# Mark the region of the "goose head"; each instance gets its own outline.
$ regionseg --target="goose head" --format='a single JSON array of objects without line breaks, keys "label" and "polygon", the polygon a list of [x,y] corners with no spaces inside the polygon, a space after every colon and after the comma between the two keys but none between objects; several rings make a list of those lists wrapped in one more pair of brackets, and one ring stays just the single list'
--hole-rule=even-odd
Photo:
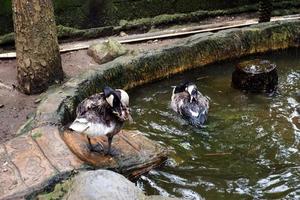
[{"label": "goose head", "polygon": [[198,95],[198,91],[197,87],[194,83],[188,82],[184,82],[177,86],[174,86],[173,93],[174,94],[183,92],[187,92],[190,96],[190,102],[195,101],[193,100],[197,100]]},{"label": "goose head", "polygon": [[190,102],[195,101],[197,100],[198,94],[198,90],[196,85],[192,83],[190,83],[186,85],[185,90],[189,93],[190,97]]},{"label": "goose head", "polygon": [[182,83],[184,84],[181,84],[177,86],[172,86],[173,90],[173,94],[181,93],[182,92],[186,91],[186,83]]},{"label": "goose head", "polygon": [[115,90],[107,86],[103,90],[105,98],[107,102],[111,108],[112,109],[112,113],[121,121],[125,121],[127,120],[132,121],[132,118],[130,114],[129,103],[129,95],[124,90],[118,89]]}]

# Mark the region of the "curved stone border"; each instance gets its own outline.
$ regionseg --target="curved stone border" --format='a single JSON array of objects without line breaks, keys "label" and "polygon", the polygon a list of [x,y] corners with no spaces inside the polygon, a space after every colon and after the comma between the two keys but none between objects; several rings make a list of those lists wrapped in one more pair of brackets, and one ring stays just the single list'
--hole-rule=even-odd
[{"label": "curved stone border", "polygon": [[25,133],[5,143],[0,145],[0,199],[15,199],[38,191],[48,186],[64,174],[68,174],[71,170],[83,168],[84,163],[72,153],[61,138],[59,128],[74,119],[76,105],[87,96],[99,91],[106,84],[116,87],[131,88],[152,81],[164,78],[177,73],[190,69],[203,66],[217,61],[221,61],[246,55],[274,50],[300,46],[300,21],[296,20],[292,21],[277,22],[255,25],[245,28],[228,30],[215,33],[198,34],[184,39],[178,43],[160,50],[129,57],[121,57],[111,62],[101,65],[95,70],[90,70],[80,76],[71,79],[58,88],[49,90],[38,108],[35,116],[31,119],[20,129],[19,133]]},{"label": "curved stone border", "polygon": [[163,49],[133,56],[121,57],[111,62],[101,65],[95,70],[90,70],[79,76],[71,79],[60,87],[53,91],[49,91],[45,98],[38,108],[35,116],[30,125],[33,127],[38,127],[44,125],[64,125],[69,122],[74,118],[76,105],[86,97],[100,91],[104,85],[109,85],[128,89],[142,84],[161,79],[180,72],[197,67],[200,67],[218,61],[235,58],[256,53],[260,53],[268,51],[300,46],[300,20],[289,20],[291,21],[264,23],[244,28],[227,30],[216,33],[209,33],[199,34],[183,39],[179,42]]}]

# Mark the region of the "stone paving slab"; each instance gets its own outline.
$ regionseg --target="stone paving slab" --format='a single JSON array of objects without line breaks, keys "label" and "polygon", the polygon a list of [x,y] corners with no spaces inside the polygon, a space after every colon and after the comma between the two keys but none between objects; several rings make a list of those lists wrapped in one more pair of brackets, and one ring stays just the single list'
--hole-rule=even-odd
[{"label": "stone paving slab", "polygon": [[0,145],[0,199],[9,199],[12,195],[15,196],[18,192],[26,190],[27,188],[23,181],[22,180],[20,175],[17,169],[11,161],[9,160],[8,155],[5,149],[4,145]]},{"label": "stone paving slab", "polygon": [[17,169],[20,174],[22,180],[25,184],[27,188],[24,188],[22,184],[15,188],[16,194],[24,194],[32,192],[34,190],[38,190],[45,186],[49,180],[51,178],[58,174],[58,172],[51,164],[45,156],[38,146],[32,139],[30,135],[23,135],[25,136],[20,136],[13,139],[4,144],[6,148],[7,154],[12,163],[15,165]]},{"label": "stone paving slab", "polygon": [[[112,151],[115,152],[113,157],[106,155],[103,153],[92,152],[88,149],[87,144],[88,144],[86,136],[82,134],[67,130],[64,133],[64,139],[67,144],[74,153],[82,160],[89,164],[98,168],[111,169],[125,175],[130,179],[133,179],[155,167],[160,164],[167,159],[167,150],[161,146],[145,137],[143,134],[138,131],[122,131],[113,138],[112,147]],[[100,137],[92,138],[92,143],[95,144],[98,142],[104,146],[104,149],[107,149],[107,139],[104,135],[104,137]]]},{"label": "stone paving slab", "polygon": [[82,164],[84,163],[80,160],[79,160],[77,156],[72,153],[61,137],[59,131],[57,127],[49,126],[44,126],[46,127],[42,127],[34,129],[31,133],[32,137],[37,143],[41,149],[44,154],[48,159],[52,165],[57,170],[61,173],[67,172],[72,170],[81,168]]}]

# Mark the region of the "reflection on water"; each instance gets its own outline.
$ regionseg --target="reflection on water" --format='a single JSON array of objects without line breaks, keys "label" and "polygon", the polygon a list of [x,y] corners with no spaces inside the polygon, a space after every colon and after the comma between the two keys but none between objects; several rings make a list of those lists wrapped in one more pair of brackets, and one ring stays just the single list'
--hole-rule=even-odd
[{"label": "reflection on water", "polygon": [[[169,147],[171,154],[166,166],[152,171],[146,176],[141,177],[137,185],[149,194],[160,194],[166,196],[172,196],[183,197],[187,199],[263,199],[277,199],[281,198],[300,199],[300,159],[299,155],[300,139],[300,118],[296,108],[300,101],[300,97],[295,94],[300,85],[300,53],[296,49],[264,55],[253,56],[250,58],[261,58],[268,59],[277,64],[279,76],[279,94],[273,96],[254,94],[245,94],[230,87],[233,67],[238,61],[227,62],[187,72],[156,83],[146,85],[130,91],[133,116],[135,123],[125,128],[137,129],[147,134],[149,138],[158,141],[162,144]],[[171,94],[171,87],[185,80],[189,80],[195,82],[200,90],[211,98],[209,120],[206,127],[202,129],[198,129],[189,125],[172,111],[169,106]]]}]

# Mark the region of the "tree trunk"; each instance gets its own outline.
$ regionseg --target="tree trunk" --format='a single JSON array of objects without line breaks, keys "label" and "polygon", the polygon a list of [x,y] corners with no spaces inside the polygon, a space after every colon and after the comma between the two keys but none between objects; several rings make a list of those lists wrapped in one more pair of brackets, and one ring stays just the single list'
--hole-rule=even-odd
[{"label": "tree trunk", "polygon": [[46,90],[51,83],[63,81],[63,72],[61,64],[61,60],[57,38],[57,33],[54,15],[52,0],[13,0],[12,2],[15,36],[15,41],[17,57],[17,77],[19,85],[19,89],[26,94],[33,94],[40,93]]},{"label": "tree trunk", "polygon": [[259,23],[265,22],[269,22],[271,18],[272,8],[272,0],[263,0],[259,1]]}]

